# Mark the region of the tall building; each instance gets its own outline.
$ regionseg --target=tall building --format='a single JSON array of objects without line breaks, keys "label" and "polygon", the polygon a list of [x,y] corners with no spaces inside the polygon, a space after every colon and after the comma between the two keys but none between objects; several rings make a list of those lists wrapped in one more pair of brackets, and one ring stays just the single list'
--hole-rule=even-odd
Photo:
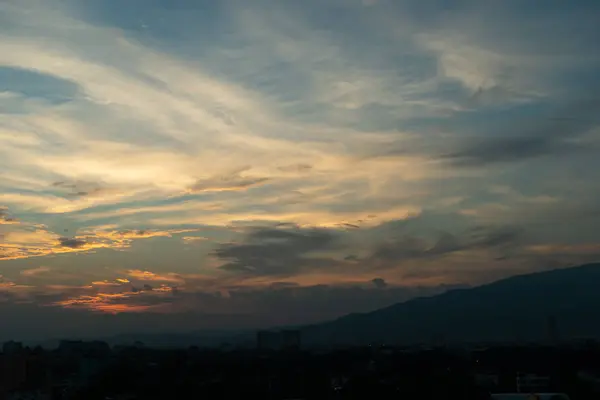
[{"label": "tall building", "polygon": [[299,330],[285,330],[281,332],[282,338],[282,348],[290,350],[295,349],[300,349],[301,343],[301,335]]},{"label": "tall building", "polygon": [[257,348],[260,350],[290,350],[299,349],[301,344],[301,336],[299,330],[285,330],[281,331],[261,331],[257,332]]},{"label": "tall building", "polygon": [[278,350],[281,346],[281,336],[279,332],[267,331],[258,331],[257,334],[257,348],[260,350]]},{"label": "tall building", "polygon": [[22,352],[23,351],[23,347],[22,343],[13,341],[8,341],[3,344],[3,353],[6,354],[17,354]]},{"label": "tall building", "polygon": [[557,320],[555,316],[551,315],[552,316],[548,316],[547,323],[548,339],[551,344],[557,344],[560,340],[558,328],[558,324]]},{"label": "tall building", "polygon": [[27,356],[23,353],[16,353],[12,354],[2,354],[1,361],[0,371],[2,391],[5,392],[9,392],[19,388],[26,382],[28,369]]},{"label": "tall building", "polygon": [[66,355],[83,355],[100,356],[109,354],[111,350],[109,345],[105,342],[99,341],[95,341],[67,340],[61,340],[59,344],[58,350],[61,354]]}]

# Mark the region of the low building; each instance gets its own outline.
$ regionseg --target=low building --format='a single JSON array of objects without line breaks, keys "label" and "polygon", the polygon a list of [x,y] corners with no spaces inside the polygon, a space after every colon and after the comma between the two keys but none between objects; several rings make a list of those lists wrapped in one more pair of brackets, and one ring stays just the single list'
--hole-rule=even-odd
[{"label": "low building", "polygon": [[257,334],[257,348],[260,350],[296,350],[300,348],[301,342],[301,338],[300,331],[296,330],[284,330],[282,331],[259,331]]},{"label": "low building", "polygon": [[501,394],[492,394],[491,397],[492,400],[570,400],[569,396],[563,393],[503,393]]},{"label": "low building", "polygon": [[519,393],[525,392],[526,393],[536,393],[543,392],[549,389],[550,385],[550,377],[533,374],[518,374],[516,381],[516,386]]},{"label": "low building", "polygon": [[51,400],[50,395],[41,391],[36,390],[32,391],[19,391],[8,394],[6,398],[8,400]]}]

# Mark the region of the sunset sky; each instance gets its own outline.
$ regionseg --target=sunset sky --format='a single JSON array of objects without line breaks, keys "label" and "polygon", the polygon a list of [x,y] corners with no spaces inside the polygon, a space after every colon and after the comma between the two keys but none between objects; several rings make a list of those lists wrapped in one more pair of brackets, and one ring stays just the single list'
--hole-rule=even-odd
[{"label": "sunset sky", "polygon": [[434,294],[455,286],[475,285],[512,275],[600,260],[600,1],[377,0],[0,0],[0,318],[3,322],[0,339],[261,327],[319,321],[348,313],[368,311],[416,296]]}]

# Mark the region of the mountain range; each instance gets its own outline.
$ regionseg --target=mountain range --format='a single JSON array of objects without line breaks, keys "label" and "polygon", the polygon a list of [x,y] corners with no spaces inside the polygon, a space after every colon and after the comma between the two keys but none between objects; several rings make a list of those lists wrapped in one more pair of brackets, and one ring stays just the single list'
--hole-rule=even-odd
[{"label": "mountain range", "polygon": [[516,276],[474,288],[452,290],[436,296],[418,298],[367,313],[351,314],[329,322],[302,327],[302,342],[306,345],[388,343],[393,344],[408,344],[440,342],[455,343],[494,341],[532,341],[563,340],[586,337],[600,337],[600,264],[588,264],[580,266]]}]

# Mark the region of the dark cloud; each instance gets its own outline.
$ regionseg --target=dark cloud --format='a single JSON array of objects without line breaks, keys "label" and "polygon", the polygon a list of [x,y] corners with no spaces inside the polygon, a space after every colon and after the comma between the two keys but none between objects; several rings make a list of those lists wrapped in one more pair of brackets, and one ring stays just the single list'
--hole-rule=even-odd
[{"label": "dark cloud", "polygon": [[275,289],[288,288],[294,287],[298,287],[300,286],[298,283],[294,282],[285,282],[281,281],[283,282],[275,282],[271,283],[270,287]]},{"label": "dark cloud", "polygon": [[306,172],[307,172],[313,169],[312,165],[303,163],[297,163],[299,164],[295,164],[283,166],[278,167],[279,170],[283,172],[299,172],[297,173]]},{"label": "dark cloud", "polygon": [[268,181],[269,178],[262,177],[258,178],[244,177],[221,177],[223,178],[218,178],[206,180],[199,180],[193,185],[188,188],[192,192],[222,191],[237,190],[244,190]]},{"label": "dark cloud", "polygon": [[421,238],[415,237],[407,236],[402,238],[398,239],[379,245],[377,249],[373,253],[371,258],[376,260],[397,261],[412,259],[422,257],[428,255],[428,244],[426,240]]},{"label": "dark cloud", "polygon": [[558,155],[577,150],[579,146],[569,143],[563,138],[550,135],[539,135],[528,137],[507,137],[491,139],[479,139],[473,144],[468,145],[466,148],[444,156],[442,158],[448,160],[453,164],[459,166],[480,166],[489,164],[511,162],[548,155]]},{"label": "dark cloud", "polygon": [[250,169],[251,168],[246,166],[233,171],[227,174],[206,179],[200,179],[188,188],[188,191],[193,193],[200,192],[228,191],[245,190],[271,180],[269,177],[255,177],[242,175],[242,173]]},{"label": "dark cloud", "polygon": [[363,144],[355,149],[353,149],[359,156],[359,160],[364,160],[382,158],[410,157],[417,155],[428,155],[434,153],[429,144],[417,137],[413,137],[411,138],[404,138],[401,140],[392,140],[382,143],[372,144],[374,143],[369,143]]},{"label": "dark cloud", "polygon": [[294,273],[306,268],[330,267],[334,262],[334,260],[313,256],[309,253],[325,250],[331,247],[336,237],[334,230],[318,229],[303,229],[297,228],[254,228],[246,237],[244,243],[230,243],[219,246],[214,253],[218,258],[228,262],[220,268],[229,271],[260,275],[284,275]]},{"label": "dark cloud", "polygon": [[68,191],[67,195],[71,197],[91,197],[100,195],[109,192],[115,192],[115,190],[107,187],[103,183],[99,182],[95,182],[83,181],[78,180],[69,182],[65,181],[58,181],[53,183],[52,186],[56,188],[63,189]]},{"label": "dark cloud", "polygon": [[503,131],[493,132],[485,136],[464,140],[457,150],[442,155],[441,158],[457,166],[481,166],[500,163],[507,163],[546,156],[560,156],[573,153],[590,151],[589,145],[584,144],[575,140],[600,123],[597,112],[600,107],[600,99],[576,102],[549,113],[540,120],[513,120],[499,127]]},{"label": "dark cloud", "polygon": [[476,227],[469,232],[471,240],[466,242],[466,247],[479,248],[486,248],[510,246],[519,243],[519,241],[523,236],[524,232],[523,229],[516,227],[503,227],[499,228],[487,227]]},{"label": "dark cloud", "polygon": [[72,238],[63,237],[59,238],[59,245],[62,247],[66,247],[74,249],[78,249],[83,247],[88,243],[85,241],[80,239]]},{"label": "dark cloud", "polygon": [[356,229],[360,229],[360,226],[359,226],[355,224],[345,223],[340,224],[340,226],[344,228]]},{"label": "dark cloud", "polygon": [[[452,117],[457,121],[441,120],[437,128],[430,128],[430,135],[405,135],[401,140],[393,139],[384,143],[368,144],[356,149],[357,154],[361,154],[361,159],[409,157],[417,156],[446,162],[459,167],[476,167],[497,164],[517,162],[547,156],[559,156],[599,150],[576,140],[600,124],[600,118],[597,112],[600,107],[600,99],[578,99],[534,113],[535,117],[523,117],[506,112],[501,120],[497,117],[484,125],[478,122],[484,115],[478,115],[478,111],[471,111],[468,119],[462,114]],[[435,140],[435,136],[440,129],[443,133],[439,140]],[[474,93],[476,99],[482,96],[482,91]]]},{"label": "dark cloud", "polygon": [[139,230],[123,230],[119,232],[122,236],[133,237],[143,237],[147,235],[151,235],[154,231],[143,230],[145,229],[141,229]]},{"label": "dark cloud", "polygon": [[15,218],[11,217],[9,213],[8,214],[8,210],[0,207],[0,225],[3,224],[8,224],[13,223],[17,221]]},{"label": "dark cloud", "polygon": [[504,87],[497,85],[487,88],[480,87],[468,98],[466,102],[466,106],[472,108],[497,104],[501,103],[508,100],[513,96],[517,96],[519,94],[512,93]]},{"label": "dark cloud", "polygon": [[372,280],[372,282],[377,288],[382,289],[386,288],[387,286],[387,284],[385,280],[381,278],[376,278]]},{"label": "dark cloud", "polygon": [[491,227],[476,227],[459,234],[453,234],[446,232],[440,233],[435,241],[430,241],[425,238],[409,235],[399,237],[379,245],[373,252],[370,258],[375,261],[398,262],[426,258],[440,257],[449,254],[461,251],[469,251],[481,249],[494,249],[499,251],[506,250],[514,246],[518,246],[523,233],[521,229],[510,227],[495,228]]},{"label": "dark cloud", "polygon": [[[337,229],[331,228],[309,229],[285,225],[278,228],[252,228],[241,242],[222,244],[214,250],[214,255],[226,263],[219,268],[232,272],[249,275],[290,276],[311,270],[318,270],[322,272],[348,274],[359,271],[364,272],[375,269],[400,268],[403,262],[440,258],[454,253],[488,250],[492,257],[506,256],[523,246],[524,233],[521,228],[510,226],[491,226],[483,227],[448,223],[453,218],[441,216],[439,221],[429,214],[399,221],[392,221],[367,229]],[[356,244],[361,242],[363,238],[368,238],[360,249],[366,255],[359,257],[354,254],[348,254],[347,250],[355,250]],[[447,230],[441,230],[444,223]]]}]

